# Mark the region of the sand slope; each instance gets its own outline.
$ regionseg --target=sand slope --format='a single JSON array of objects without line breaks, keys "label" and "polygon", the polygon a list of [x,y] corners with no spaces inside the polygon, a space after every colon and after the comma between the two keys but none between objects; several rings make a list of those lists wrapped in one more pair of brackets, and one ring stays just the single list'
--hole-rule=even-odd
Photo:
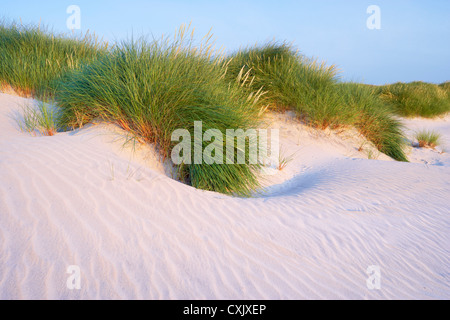
[{"label": "sand slope", "polygon": [[[151,148],[140,147],[134,155],[129,148],[121,149],[123,143],[113,126],[99,125],[50,137],[34,137],[20,131],[12,118],[21,104],[33,101],[0,93],[0,299],[301,299],[328,298],[349,299],[411,298],[416,299],[450,299],[450,167],[447,159],[438,165],[421,163],[419,155],[416,163],[398,163],[380,154],[380,160],[368,160],[354,139],[332,133],[321,135],[294,124],[284,114],[274,123],[281,128],[283,146],[290,152],[295,152],[295,159],[279,174],[267,178],[267,191],[249,199],[235,198],[195,189],[169,178]],[[381,273],[381,289],[368,290],[366,269],[371,265],[379,265]],[[66,288],[69,265],[78,265],[81,271],[81,290]],[[446,135],[450,136],[450,121],[443,120]],[[428,158],[431,151],[421,157]]]}]

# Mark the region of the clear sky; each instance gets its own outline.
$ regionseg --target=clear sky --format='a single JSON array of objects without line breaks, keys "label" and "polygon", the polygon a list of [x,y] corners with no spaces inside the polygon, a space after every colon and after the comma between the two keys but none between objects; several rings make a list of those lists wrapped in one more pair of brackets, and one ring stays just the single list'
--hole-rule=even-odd
[{"label": "clear sky", "polygon": [[[265,42],[273,39],[291,42],[304,54],[337,65],[341,71],[343,79],[375,84],[381,84],[399,81],[407,82],[417,80],[439,83],[450,80],[450,0],[318,0],[314,1],[254,0],[196,0],[186,1],[174,0],[154,1],[132,0],[123,1],[81,0],[35,1],[11,0],[1,0],[0,16],[6,19],[38,24],[39,20],[57,32],[67,32],[66,20],[71,16],[65,11],[70,4],[79,6],[81,13],[81,31],[89,30],[109,41],[125,40],[132,34],[136,36],[148,34],[158,38],[163,34],[170,35],[183,23],[192,23],[196,30],[196,34],[199,39],[212,28],[217,46],[225,48],[228,53],[241,47]],[[369,29],[366,22],[371,15],[366,10],[371,4],[380,7],[380,29]]]}]

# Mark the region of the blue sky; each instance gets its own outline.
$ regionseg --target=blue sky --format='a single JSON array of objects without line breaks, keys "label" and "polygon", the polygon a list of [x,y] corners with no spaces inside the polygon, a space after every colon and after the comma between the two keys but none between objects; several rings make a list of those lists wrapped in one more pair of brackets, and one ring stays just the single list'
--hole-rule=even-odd
[{"label": "blue sky", "polygon": [[[304,54],[337,65],[341,71],[343,79],[374,84],[381,84],[399,81],[407,82],[417,80],[439,83],[450,80],[450,0],[421,1],[417,0],[366,0],[268,1],[264,0],[254,1],[239,0],[145,1],[136,0],[120,1],[77,0],[41,1],[2,0],[0,14],[4,18],[36,24],[40,21],[57,32],[67,32],[66,21],[69,16],[65,9],[70,5],[79,5],[81,12],[81,31],[89,30],[109,41],[123,40],[135,35],[153,34],[157,39],[163,34],[170,35],[183,23],[191,22],[196,31],[196,35],[199,39],[212,28],[217,46],[231,52],[241,47],[265,42],[273,39],[291,42]],[[366,11],[369,5],[378,5],[381,11],[381,30],[371,30],[367,28],[366,22],[370,15]]]}]

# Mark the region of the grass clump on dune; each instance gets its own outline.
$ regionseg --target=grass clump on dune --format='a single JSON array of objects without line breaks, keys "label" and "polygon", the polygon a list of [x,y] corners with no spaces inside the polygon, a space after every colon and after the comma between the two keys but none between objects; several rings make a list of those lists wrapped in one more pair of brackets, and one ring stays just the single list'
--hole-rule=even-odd
[{"label": "grass clump on dune", "polygon": [[403,149],[406,142],[402,129],[403,128],[401,122],[393,116],[391,108],[381,100],[379,98],[376,89],[370,86],[356,83],[339,83],[340,93],[344,104],[350,109],[354,110],[355,117],[353,124],[361,133],[364,136],[376,146],[378,150],[399,161],[408,161]]},{"label": "grass clump on dune", "polygon": [[415,138],[417,139],[419,147],[429,147],[433,149],[438,145],[440,144],[442,136],[438,133],[434,131],[424,130],[415,133]]},{"label": "grass clump on dune", "polygon": [[247,73],[254,78],[252,85],[254,90],[261,88],[266,92],[265,97],[262,103],[266,103],[276,110],[289,108],[295,110],[311,124],[317,127],[323,128],[336,126],[349,121],[350,114],[349,110],[343,110],[339,104],[339,99],[334,86],[337,81],[336,76],[337,72],[334,66],[328,67],[313,60],[304,57],[287,44],[270,43],[260,47],[248,48],[237,52],[232,55],[232,59],[228,67],[228,75],[230,79],[237,76],[240,72]]},{"label": "grass clump on dune", "polygon": [[402,116],[411,117],[417,116],[429,118],[445,114],[450,111],[450,102],[448,90],[448,84],[443,84],[439,85],[416,81],[418,82],[404,83],[397,83],[383,86],[379,89],[381,98],[389,103],[391,103],[397,113]]},{"label": "grass clump on dune", "polygon": [[15,119],[20,129],[24,131],[28,132],[33,135],[36,135],[36,131],[43,135],[48,136],[52,136],[57,133],[58,129],[58,125],[60,113],[60,110],[54,106],[52,102],[45,102],[39,101],[36,106],[27,104],[22,107],[22,115],[17,115],[16,119]]},{"label": "grass clump on dune", "polygon": [[[171,141],[171,136],[175,129],[187,129],[193,138],[194,130],[194,121],[202,121],[202,131],[217,129],[225,136],[225,129],[241,129],[256,128],[260,111],[257,106],[258,94],[251,93],[245,88],[246,84],[226,80],[224,57],[213,51],[208,38],[195,47],[191,38],[185,36],[187,29],[182,27],[173,41],[164,40],[149,42],[144,40],[127,42],[118,46],[108,54],[90,64],[72,72],[55,84],[57,102],[62,110],[60,125],[67,128],[77,128],[96,118],[100,118],[114,122],[150,143],[156,143],[164,157],[170,157],[176,142]],[[241,195],[249,195],[258,185],[256,174],[257,164],[196,164],[179,165],[180,177],[188,181],[193,187],[224,193],[233,193]],[[210,143],[203,142],[203,147]]]},{"label": "grass clump on dune", "polygon": [[61,35],[53,35],[44,27],[30,25],[26,26],[15,23],[7,23],[0,21],[0,87],[9,86],[23,96],[36,95],[40,97],[53,93],[48,91],[49,83],[60,78],[66,71],[76,69],[83,63],[91,61],[107,51],[107,44],[99,43],[94,37],[87,34],[80,38],[68,38]]},{"label": "grass clump on dune", "polygon": [[244,49],[233,54],[232,59],[228,67],[228,77],[235,77],[243,72],[255,78],[251,83],[254,90],[261,88],[266,92],[262,102],[269,104],[274,110],[291,109],[296,111],[297,115],[311,125],[323,129],[327,127],[336,128],[342,126],[355,126],[369,140],[375,144],[380,151],[397,160],[408,161],[403,151],[404,141],[400,122],[394,119],[393,114],[371,87],[355,84],[344,84],[339,82],[336,68],[304,57],[287,44],[270,43],[263,46]]}]

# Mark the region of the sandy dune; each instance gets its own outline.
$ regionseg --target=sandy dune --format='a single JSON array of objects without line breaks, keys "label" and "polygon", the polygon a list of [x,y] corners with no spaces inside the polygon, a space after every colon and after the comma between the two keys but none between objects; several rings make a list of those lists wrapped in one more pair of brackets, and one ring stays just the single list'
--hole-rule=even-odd
[{"label": "sandy dune", "polygon": [[[295,153],[295,157],[284,170],[266,179],[267,189],[251,198],[244,199],[198,190],[171,179],[151,147],[138,146],[134,154],[129,145],[124,146],[123,133],[111,125],[96,125],[50,137],[32,136],[19,130],[13,118],[22,104],[34,101],[0,93],[0,299],[311,299],[322,298],[353,299],[450,299],[450,155],[428,150],[409,150],[413,163],[400,163],[378,154],[361,138],[354,137],[351,133],[319,132],[303,127],[287,115],[274,115],[274,126],[281,128],[282,146],[287,154]],[[450,117],[438,120],[405,120],[408,129],[435,128],[450,139]],[[370,290],[367,286],[367,267],[378,265],[381,273],[380,290]],[[79,266],[81,273],[81,290],[66,287],[69,265]]]}]

